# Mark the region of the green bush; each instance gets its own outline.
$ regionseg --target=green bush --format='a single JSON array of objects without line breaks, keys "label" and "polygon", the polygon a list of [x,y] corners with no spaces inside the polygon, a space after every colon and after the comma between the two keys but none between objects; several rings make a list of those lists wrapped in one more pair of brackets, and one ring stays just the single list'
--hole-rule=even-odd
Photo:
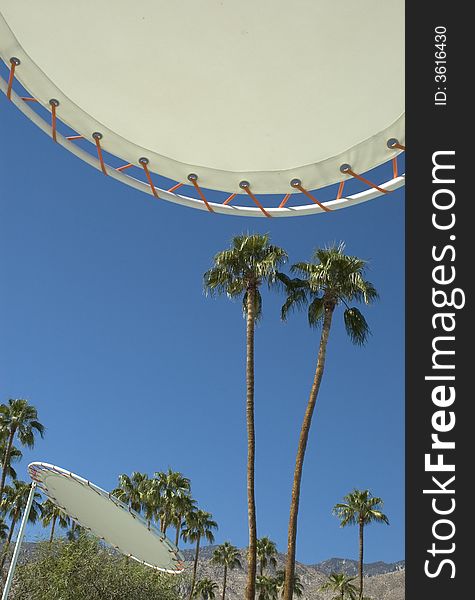
[{"label": "green bush", "polygon": [[39,543],[26,563],[18,567],[13,588],[13,600],[178,600],[181,591],[187,587],[184,576],[161,573],[142,565],[131,559],[129,560],[105,547],[93,537],[81,535],[77,541],[59,540],[50,544],[46,542]]}]

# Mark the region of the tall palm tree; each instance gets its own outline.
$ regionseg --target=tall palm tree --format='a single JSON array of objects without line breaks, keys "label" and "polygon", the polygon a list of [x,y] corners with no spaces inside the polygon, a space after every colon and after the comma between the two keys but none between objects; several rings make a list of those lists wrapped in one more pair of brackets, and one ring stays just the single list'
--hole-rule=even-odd
[{"label": "tall palm tree", "polygon": [[51,525],[51,528],[49,542],[51,544],[53,540],[56,526],[57,523],[62,529],[68,528],[70,524],[70,518],[62,509],[50,500],[48,498],[41,506],[41,520],[44,527]]},{"label": "tall palm tree", "polygon": [[[4,544],[0,566],[0,572],[3,568],[16,525],[20,520],[26,507],[31,489],[31,484],[18,480],[14,480],[11,486],[5,486],[4,491],[4,497],[0,505],[0,509],[2,513],[10,518],[10,527],[6,542]],[[32,505],[28,517],[29,523],[35,523],[41,514],[41,506],[39,502],[41,498],[39,493],[35,491]]]},{"label": "tall palm tree", "polygon": [[259,575],[264,575],[264,569],[269,566],[275,569],[277,565],[277,559],[276,561],[277,552],[277,548],[275,543],[267,537],[264,537],[257,540],[257,558],[259,562]]},{"label": "tall palm tree", "polygon": [[178,549],[179,544],[179,540],[181,533],[184,520],[186,520],[186,516],[197,509],[197,502],[188,494],[180,494],[175,495],[173,502],[172,509],[171,523],[175,529],[175,544]]},{"label": "tall palm tree", "polygon": [[199,509],[189,513],[186,517],[185,527],[182,532],[183,541],[196,542],[195,557],[194,561],[193,572],[190,595],[189,596],[190,600],[193,596],[196,578],[200,544],[202,538],[205,538],[209,543],[213,543],[214,539],[213,530],[217,529],[217,524],[212,518],[212,514],[208,512]]},{"label": "tall palm tree", "polygon": [[165,534],[173,519],[174,508],[177,503],[176,499],[179,497],[189,496],[191,489],[190,480],[181,473],[172,471],[170,468],[165,472],[159,472],[155,473],[155,477],[158,483],[158,487],[161,493],[162,499],[162,507],[161,530]]},{"label": "tall palm tree", "polygon": [[331,573],[328,577],[327,581],[319,588],[323,591],[330,590],[337,593],[331,600],[356,600],[358,595],[358,590],[352,582],[356,577],[349,577],[343,573]]},{"label": "tall palm tree", "polygon": [[141,512],[143,507],[143,493],[149,479],[146,474],[138,472],[133,472],[130,476],[123,474],[119,475],[119,486],[112,491],[112,493],[116,498],[129,506],[133,510],[137,512]]},{"label": "tall palm tree", "polygon": [[222,596],[222,600],[225,600],[225,596],[227,581],[227,575],[228,569],[230,570],[242,567],[240,559],[240,554],[238,548],[237,548],[228,542],[225,542],[214,549],[212,559],[212,563],[223,566],[224,570]]},{"label": "tall palm tree", "polygon": [[246,600],[254,600],[257,558],[256,553],[257,532],[254,483],[255,448],[254,401],[254,350],[255,322],[262,314],[262,299],[260,291],[261,284],[274,285],[278,268],[286,261],[287,255],[284,250],[269,243],[269,235],[239,235],[233,238],[230,248],[215,255],[213,267],[204,274],[205,291],[210,294],[224,294],[231,298],[243,297],[243,310],[246,320],[246,417],[248,442],[247,447],[247,486],[249,539],[247,584],[246,585]]},{"label": "tall palm tree", "polygon": [[36,435],[44,436],[45,427],[39,422],[36,408],[28,403],[26,399],[9,399],[7,404],[0,405],[0,430],[5,437],[6,441],[4,453],[2,460],[2,472],[0,482],[0,501],[2,499],[7,475],[9,470],[13,445],[15,438],[24,446],[30,448],[34,447]]},{"label": "tall palm tree", "polygon": [[336,245],[315,251],[312,262],[301,262],[292,266],[291,271],[299,274],[300,278],[290,278],[282,274],[278,275],[287,292],[287,298],[282,308],[282,320],[286,319],[289,311],[295,308],[307,308],[310,327],[321,326],[321,332],[315,374],[301,428],[299,439],[293,480],[289,520],[284,600],[291,600],[293,593],[291,583],[294,579],[297,525],[303,465],[313,413],[324,372],[327,347],[334,311],[343,304],[344,324],[350,340],[357,345],[362,345],[366,342],[370,332],[366,320],[360,311],[349,303],[360,302],[369,304],[378,298],[378,294],[372,283],[365,279],[366,260],[344,254],[344,243]]},{"label": "tall palm tree", "polygon": [[202,598],[202,600],[214,600],[215,596],[215,592],[218,588],[217,584],[208,578],[205,578],[200,580],[196,583],[195,590],[193,594],[195,598],[196,597]]},{"label": "tall palm tree", "polygon": [[344,502],[335,505],[333,512],[341,520],[341,527],[358,524],[359,530],[359,564],[358,568],[359,584],[359,598],[363,599],[363,571],[364,549],[364,527],[372,522],[389,524],[389,518],[380,510],[383,505],[383,500],[378,497],[374,497],[369,490],[359,490],[355,489],[344,497]]},{"label": "tall palm tree", "polygon": [[[297,598],[301,598],[303,594],[303,590],[304,588],[302,583],[301,583],[299,575],[296,572],[294,575],[293,589],[293,593]],[[284,591],[285,579],[285,570],[276,570],[275,580],[276,578],[278,588],[283,596]]]}]

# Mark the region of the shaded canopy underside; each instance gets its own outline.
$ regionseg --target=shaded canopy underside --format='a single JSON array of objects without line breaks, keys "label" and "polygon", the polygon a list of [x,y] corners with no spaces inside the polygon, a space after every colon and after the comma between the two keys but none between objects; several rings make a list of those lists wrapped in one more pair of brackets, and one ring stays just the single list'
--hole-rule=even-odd
[{"label": "shaded canopy underside", "polygon": [[122,553],[130,556],[136,560],[159,570],[175,573],[183,570],[181,563],[183,557],[177,549],[166,537],[153,527],[148,528],[144,520],[136,513],[130,510],[115,498],[111,499],[108,493],[73,473],[46,463],[34,462],[28,466],[31,477],[48,497],[75,521],[114,547]]},{"label": "shaded canopy underside", "polygon": [[292,178],[299,178],[309,190],[341,181],[340,165],[347,163],[360,174],[394,157],[399,150],[387,148],[387,140],[394,137],[404,144],[404,1],[365,0],[353,4],[344,0],[161,0],[117,0],[113,2],[44,0],[0,0],[0,54],[7,64],[13,55],[22,61],[15,76],[47,108],[52,97],[59,101],[58,117],[89,140],[93,132],[101,132],[104,149],[136,165],[140,157],[149,158],[149,169],[176,181],[185,181],[189,173],[197,173],[202,187],[237,192],[240,180],[248,180],[256,193],[287,193]]}]

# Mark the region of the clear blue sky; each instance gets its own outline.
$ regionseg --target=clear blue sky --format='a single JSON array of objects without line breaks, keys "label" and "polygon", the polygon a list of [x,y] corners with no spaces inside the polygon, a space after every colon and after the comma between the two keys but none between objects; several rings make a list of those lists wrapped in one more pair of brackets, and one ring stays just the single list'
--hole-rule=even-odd
[{"label": "clear blue sky", "polygon": [[[365,311],[374,335],[365,349],[355,348],[347,339],[338,314],[329,347],[327,367],[312,429],[304,471],[297,558],[310,564],[333,556],[357,558],[357,530],[340,528],[330,508],[354,487],[368,488],[384,499],[391,526],[371,526],[366,535],[366,561],[403,559],[404,547],[404,191],[352,208],[312,217],[285,219],[241,219],[214,215],[161,202],[103,176],[55,144],[0,95],[0,331],[0,401],[21,396],[36,405],[48,432],[32,452],[27,451],[19,473],[24,478],[29,460],[43,460],[70,469],[109,490],[115,486],[118,474],[137,470],[150,473],[171,467],[191,477],[193,492],[201,507],[212,512],[219,524],[217,542],[228,540],[241,547],[247,544],[245,477],[246,440],[244,405],[245,330],[239,302],[204,297],[201,278],[216,252],[226,247],[233,235],[244,232],[269,232],[273,242],[287,249],[291,262],[308,259],[314,247],[345,239],[348,252],[370,260],[369,277],[380,291],[381,301]],[[307,328],[305,315],[294,315],[286,325],[278,320],[281,297],[264,292],[264,318],[256,331],[256,393],[258,534],[273,537],[281,551],[285,549],[290,489],[298,433],[315,365],[318,333]],[[30,529],[30,538],[40,530]]]}]

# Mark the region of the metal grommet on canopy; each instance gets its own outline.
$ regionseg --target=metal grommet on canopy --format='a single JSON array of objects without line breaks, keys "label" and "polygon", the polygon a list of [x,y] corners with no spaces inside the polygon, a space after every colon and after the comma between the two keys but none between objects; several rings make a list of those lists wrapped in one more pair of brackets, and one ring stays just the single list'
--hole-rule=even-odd
[{"label": "metal grommet on canopy", "polygon": [[[23,113],[69,151],[107,175],[154,197],[213,213],[243,216],[276,217],[307,215],[338,210],[384,195],[404,185],[404,175],[397,158],[405,149],[404,84],[404,1],[362,0],[358,3],[297,0],[260,0],[258,12],[254,0],[231,2],[184,0],[178,3],[161,0],[115,0],[113,20],[108,4],[90,0],[74,3],[46,0],[40,3],[3,0],[0,9],[0,55],[8,70],[8,78],[0,80],[0,88]],[[71,21],[80,30],[94,31],[108,48],[108,52],[99,52],[85,37],[69,35]],[[140,46],[151,60],[137,62],[135,48]],[[353,179],[360,183],[344,195],[343,187]],[[45,120],[41,106],[51,110],[51,121]],[[54,19],[55,36],[44,36]],[[388,164],[375,176],[367,173],[376,167]],[[288,79],[301,82],[297,94]],[[349,68],[348,55],[359,68]],[[73,131],[62,136],[63,124]],[[351,165],[351,169],[342,173],[340,165]],[[300,185],[289,188],[289,182],[298,180]],[[147,19],[137,19],[137,14],[147,14]],[[324,194],[318,190],[336,186]],[[92,144],[75,144],[80,139]],[[341,92],[351,88],[351,96]]]}]

